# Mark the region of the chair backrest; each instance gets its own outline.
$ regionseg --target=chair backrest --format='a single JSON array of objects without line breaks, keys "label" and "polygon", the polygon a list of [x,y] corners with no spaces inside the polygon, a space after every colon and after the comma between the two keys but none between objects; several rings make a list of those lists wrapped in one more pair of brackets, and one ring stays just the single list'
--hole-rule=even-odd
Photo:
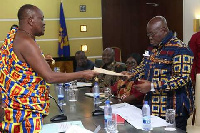
[{"label": "chair backrest", "polygon": [[195,102],[196,112],[195,125],[200,126],[200,73],[196,75],[196,79],[195,94]]},{"label": "chair backrest", "polygon": [[115,61],[120,62],[121,62],[121,49],[117,47],[111,47],[115,52]]}]

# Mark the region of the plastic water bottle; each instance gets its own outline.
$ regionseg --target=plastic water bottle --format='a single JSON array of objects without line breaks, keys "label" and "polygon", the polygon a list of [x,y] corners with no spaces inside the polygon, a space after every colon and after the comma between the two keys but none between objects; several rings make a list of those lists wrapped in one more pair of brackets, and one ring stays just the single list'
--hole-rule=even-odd
[{"label": "plastic water bottle", "polygon": [[100,96],[99,91],[100,93],[99,88],[99,86],[97,82],[96,81],[93,88],[94,98],[94,105],[95,109],[98,109],[99,108],[100,100]]},{"label": "plastic water bottle", "polygon": [[107,127],[107,122],[108,120],[112,120],[112,108],[110,104],[110,101],[108,100],[106,100],[104,108],[104,120],[105,130]]},{"label": "plastic water bottle", "polygon": [[151,121],[150,108],[148,104],[148,101],[145,101],[143,106],[142,109],[143,123],[143,130],[148,131],[152,130],[151,129]]},{"label": "plastic water bottle", "polygon": [[69,91],[70,85],[69,83],[64,83],[63,87],[64,85],[64,89],[67,93],[68,89]]},{"label": "plastic water bottle", "polygon": [[69,99],[68,95],[69,95],[70,84],[68,83],[64,83],[63,87],[64,85],[64,92],[65,98],[65,102],[66,104]]},{"label": "plastic water bottle", "polygon": [[57,90],[58,102],[58,103],[60,106],[65,105],[67,104],[64,102],[64,93],[63,86],[58,86]]}]

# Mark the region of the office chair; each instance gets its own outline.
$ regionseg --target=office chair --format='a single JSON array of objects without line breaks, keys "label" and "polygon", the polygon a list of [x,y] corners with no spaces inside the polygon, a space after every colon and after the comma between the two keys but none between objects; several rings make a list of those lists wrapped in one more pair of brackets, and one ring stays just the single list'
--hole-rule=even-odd
[{"label": "office chair", "polygon": [[121,59],[121,49],[117,47],[111,47],[115,52],[115,61],[119,62],[123,61]]}]

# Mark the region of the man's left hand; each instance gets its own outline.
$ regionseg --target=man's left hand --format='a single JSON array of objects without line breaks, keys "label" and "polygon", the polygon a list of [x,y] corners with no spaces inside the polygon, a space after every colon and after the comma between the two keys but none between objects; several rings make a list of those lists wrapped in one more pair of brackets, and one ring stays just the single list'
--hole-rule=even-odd
[{"label": "man's left hand", "polygon": [[142,93],[146,93],[150,91],[151,89],[151,82],[147,80],[139,80],[139,83],[135,85],[134,84],[135,89],[136,89]]}]

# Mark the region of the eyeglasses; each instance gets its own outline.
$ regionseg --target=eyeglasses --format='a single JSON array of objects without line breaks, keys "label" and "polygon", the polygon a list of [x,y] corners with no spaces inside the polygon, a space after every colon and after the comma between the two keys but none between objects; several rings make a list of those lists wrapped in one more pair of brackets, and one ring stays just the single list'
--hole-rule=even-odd
[{"label": "eyeglasses", "polygon": [[162,27],[158,29],[154,32],[147,33],[147,37],[153,37],[158,33],[160,32],[158,31],[164,28]]}]

